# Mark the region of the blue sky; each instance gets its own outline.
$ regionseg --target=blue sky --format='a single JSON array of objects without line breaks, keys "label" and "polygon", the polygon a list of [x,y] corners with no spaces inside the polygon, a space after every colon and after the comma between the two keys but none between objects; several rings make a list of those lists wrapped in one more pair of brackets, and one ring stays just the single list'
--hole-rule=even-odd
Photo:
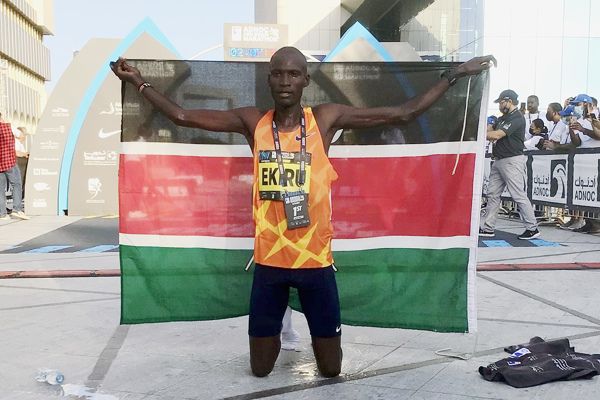
[{"label": "blue sky", "polygon": [[[49,93],[73,58],[73,51],[81,49],[90,38],[125,38],[146,16],[152,20],[184,58],[189,58],[206,49],[222,43],[223,39],[223,24],[227,22],[240,23],[254,21],[254,0],[244,0],[112,0],[92,1],[86,0],[54,0],[54,36],[45,36],[44,43],[50,50],[52,79],[47,86]],[[221,59],[223,50],[219,49],[205,55],[200,59]]]}]

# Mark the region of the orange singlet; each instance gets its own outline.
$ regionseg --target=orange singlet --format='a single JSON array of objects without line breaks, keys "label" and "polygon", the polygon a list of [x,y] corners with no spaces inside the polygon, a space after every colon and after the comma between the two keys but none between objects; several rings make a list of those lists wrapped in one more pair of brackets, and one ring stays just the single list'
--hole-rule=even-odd
[{"label": "orange singlet", "polygon": [[[331,183],[338,177],[325,152],[320,132],[310,107],[304,107],[307,142],[306,150],[309,161],[306,167],[306,182],[302,187],[308,195],[310,226],[289,230],[282,201],[264,199],[278,197],[283,190],[279,182],[279,171],[275,156],[272,126],[274,110],[268,111],[258,122],[254,135],[253,156],[254,160],[253,215],[256,227],[254,250],[255,262],[264,265],[285,268],[315,268],[326,267],[332,264],[331,242],[333,234],[331,219]],[[299,190],[297,177],[299,169],[300,137],[300,127],[292,132],[280,132],[281,148],[288,180],[287,191]]]}]

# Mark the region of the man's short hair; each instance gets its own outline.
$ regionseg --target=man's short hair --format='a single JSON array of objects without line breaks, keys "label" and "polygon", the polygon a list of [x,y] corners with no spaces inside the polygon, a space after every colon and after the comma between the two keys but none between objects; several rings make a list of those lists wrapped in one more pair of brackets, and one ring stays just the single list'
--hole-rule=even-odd
[{"label": "man's short hair", "polygon": [[529,94],[528,99],[531,98],[535,99],[535,100],[539,105],[539,99],[537,95],[530,95]]},{"label": "man's short hair", "polygon": [[558,112],[562,111],[563,108],[561,104],[556,102],[552,103],[550,103],[548,107],[554,111],[554,112]]}]

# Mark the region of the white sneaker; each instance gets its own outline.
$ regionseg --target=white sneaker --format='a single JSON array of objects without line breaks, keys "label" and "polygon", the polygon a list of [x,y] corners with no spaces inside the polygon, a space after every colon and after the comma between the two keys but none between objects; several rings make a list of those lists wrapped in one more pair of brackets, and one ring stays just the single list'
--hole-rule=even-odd
[{"label": "white sneaker", "polygon": [[11,219],[9,215],[7,214],[2,216],[1,215],[0,220],[5,221],[9,220]]},{"label": "white sneaker", "polygon": [[584,218],[580,218],[580,219],[576,221],[571,225],[567,228],[570,230],[573,230],[581,228],[585,225],[585,220]]},{"label": "white sneaker", "polygon": [[281,335],[281,349],[284,350],[295,351],[299,351],[300,338],[300,334],[294,329],[290,331],[282,332]]},{"label": "white sneaker", "polygon": [[14,218],[16,218],[24,220],[28,220],[31,218],[22,211],[13,211],[10,215]]}]

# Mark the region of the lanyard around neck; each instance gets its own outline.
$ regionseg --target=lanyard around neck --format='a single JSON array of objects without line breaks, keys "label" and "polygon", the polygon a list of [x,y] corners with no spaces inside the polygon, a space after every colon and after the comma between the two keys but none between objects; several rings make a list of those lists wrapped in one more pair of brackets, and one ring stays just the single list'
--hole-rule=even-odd
[{"label": "lanyard around neck", "polygon": [[[284,187],[287,186],[287,181],[283,162],[280,139],[279,138],[279,133],[275,119],[275,114],[272,121],[272,129],[276,156],[280,177],[280,185]],[[306,153],[306,128],[304,111],[302,110],[301,121],[300,160],[300,166],[298,183],[301,187],[305,182],[305,173],[306,165],[305,167]]]}]

